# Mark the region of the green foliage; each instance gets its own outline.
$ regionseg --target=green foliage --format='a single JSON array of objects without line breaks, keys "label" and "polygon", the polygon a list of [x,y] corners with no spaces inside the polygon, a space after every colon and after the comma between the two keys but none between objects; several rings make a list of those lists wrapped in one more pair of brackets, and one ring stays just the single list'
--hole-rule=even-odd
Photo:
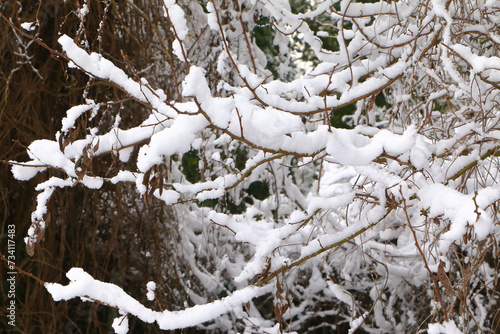
[{"label": "green foliage", "polygon": [[199,161],[198,150],[191,150],[183,155],[182,160],[182,172],[185,176],[188,181],[192,183],[196,183],[201,180],[201,174],[199,168]]},{"label": "green foliage", "polygon": [[203,207],[215,208],[217,204],[219,201],[219,199],[208,199],[203,201],[202,201],[198,203],[198,206]]},{"label": "green foliage", "polygon": [[241,203],[237,203],[232,199],[230,198],[229,194],[226,194],[225,199],[226,211],[232,214],[243,214],[246,210],[246,206],[245,202],[241,201],[239,202]]},{"label": "green foliage", "polygon": [[262,200],[266,199],[270,195],[269,188],[269,184],[265,181],[255,181],[251,183],[247,189],[247,193],[255,198],[255,199]]},{"label": "green foliage", "polygon": [[344,116],[346,116],[353,115],[356,110],[356,104],[354,103],[347,106],[338,109],[332,112],[330,118],[330,123],[332,127],[339,128],[350,129],[353,127],[352,126],[345,122]]},{"label": "green foliage", "polygon": [[375,101],[375,105],[380,108],[385,107],[383,106],[389,107],[389,105],[386,100],[385,96],[383,92],[381,92],[376,96]]},{"label": "green foliage", "polygon": [[236,168],[241,171],[245,169],[246,161],[248,160],[248,156],[247,156],[249,152],[247,148],[240,145],[239,145],[235,153],[235,160],[234,158]]}]

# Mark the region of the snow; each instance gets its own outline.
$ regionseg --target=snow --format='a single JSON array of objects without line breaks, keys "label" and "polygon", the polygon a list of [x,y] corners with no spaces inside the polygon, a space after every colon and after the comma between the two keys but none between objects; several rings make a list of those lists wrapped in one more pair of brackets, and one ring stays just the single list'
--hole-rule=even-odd
[{"label": "snow", "polygon": [[175,4],[175,1],[165,0],[164,2],[168,12],[168,17],[174,29],[177,36],[181,41],[185,39],[188,33],[187,23],[184,15],[184,11],[182,9],[179,5]]},{"label": "snow", "polygon": [[182,61],[184,61],[184,58],[182,50],[183,50],[182,45],[181,47],[181,42],[178,42],[180,41],[176,39],[172,44],[173,53],[176,57]]},{"label": "snow", "polygon": [[[236,308],[241,308],[243,304],[270,291],[269,287],[262,287],[262,288],[250,286],[237,291],[227,297],[221,299],[204,305],[197,305],[181,311],[166,311],[160,312],[149,309],[141,304],[116,285],[99,281],[95,279],[81,268],[71,268],[66,275],[70,281],[68,285],[64,286],[57,283],[44,283],[45,287],[55,301],[68,300],[75,298],[79,298],[85,301],[98,301],[119,309],[121,313],[126,315],[131,314],[147,323],[157,322],[161,330],[172,330],[182,328],[191,327],[213,319]],[[121,317],[114,320],[113,327],[117,333],[126,333],[125,329],[128,329],[128,322]]]},{"label": "snow", "polygon": [[89,12],[88,6],[87,4],[83,4],[81,9],[79,9],[79,15],[82,17],[86,16]]},{"label": "snow", "polygon": [[154,196],[159,199],[163,201],[167,205],[176,203],[180,198],[180,194],[177,192],[173,190],[163,190],[160,192],[159,188],[154,191]]},{"label": "snow", "polygon": [[127,148],[120,148],[118,152],[120,162],[128,162],[130,158],[133,151],[134,151],[134,147],[132,146],[131,146]]},{"label": "snow", "polygon": [[29,161],[21,164],[14,161],[10,161],[11,165],[12,163],[11,171],[15,179],[22,181],[26,181],[31,179],[39,173],[45,171],[48,167],[40,167],[40,161]]},{"label": "snow", "polygon": [[330,160],[345,165],[349,165],[356,166],[367,165],[383,153],[385,152],[390,155],[396,157],[411,149],[415,145],[416,137],[416,131],[415,127],[409,127],[401,136],[385,130],[381,130],[371,138],[362,135],[352,131],[341,129],[335,129],[330,136],[326,149],[326,151],[330,156]]},{"label": "snow", "polygon": [[78,297],[88,300],[95,299],[114,307],[117,307],[126,313],[132,313],[144,321],[150,323],[154,321],[156,313],[148,309],[127,294],[120,288],[113,284],[101,282],[92,277],[81,268],[73,268],[68,271],[66,275],[70,282],[66,287],[56,283],[46,283],[45,287],[55,301],[68,300]]},{"label": "snow", "polygon": [[358,327],[364,322],[366,317],[368,316],[368,312],[365,312],[365,313],[357,318],[352,320],[350,323],[350,328],[348,334],[354,334]]},{"label": "snow", "polygon": [[184,97],[196,97],[201,99],[199,100],[205,100],[211,96],[210,91],[206,82],[205,76],[205,72],[202,68],[195,66],[191,66],[188,74],[183,82],[183,90],[182,92]]},{"label": "snow", "polygon": [[307,208],[307,211],[310,215],[320,209],[325,210],[332,209],[336,209],[351,203],[354,198],[355,194],[354,192],[348,192],[350,193],[340,195],[333,197],[313,197],[309,199],[309,204]]},{"label": "snow", "polygon": [[[43,220],[43,216],[47,213],[47,203],[55,189],[54,188],[54,187],[49,186],[42,189],[44,190],[38,194],[37,199],[37,205],[36,209],[32,214],[32,220],[38,221],[42,221]],[[32,233],[29,232],[28,233],[31,237]],[[61,181],[61,185],[65,185],[62,183]]]},{"label": "snow", "polygon": [[201,191],[201,192],[196,195],[196,199],[201,202],[210,199],[214,199],[222,197],[225,193],[225,190],[222,188],[217,188],[219,189],[214,189]]},{"label": "snow", "polygon": [[453,321],[446,321],[448,322],[443,322],[443,324],[433,323],[434,324],[429,324],[429,327],[427,333],[432,334],[462,334],[462,331],[459,330],[456,325]]},{"label": "snow", "polygon": [[151,136],[151,142],[147,145],[140,148],[137,164],[139,170],[146,172],[154,165],[162,163],[165,156],[169,156],[178,153],[185,153],[190,150],[192,144],[196,138],[195,133],[205,128],[208,124],[207,120],[201,115],[179,115],[171,126],[160,131]]},{"label": "snow", "polygon": [[127,334],[129,330],[128,316],[127,315],[123,315],[123,316],[116,318],[113,320],[112,327],[115,331],[116,334]]},{"label": "snow", "polygon": [[346,304],[352,309],[353,305],[353,296],[348,292],[340,286],[338,284],[334,284],[330,281],[328,281],[328,286],[330,290],[334,295],[335,297]]},{"label": "snow", "polygon": [[431,184],[418,191],[418,197],[420,198],[422,208],[427,209],[429,217],[443,216],[451,221],[451,225],[448,231],[441,236],[439,245],[440,250],[443,254],[447,253],[451,244],[460,240],[466,232],[468,226],[474,229],[481,241],[491,232],[493,227],[491,221],[485,221],[487,216],[481,207],[477,208],[472,195],[465,195],[442,184]]},{"label": "snow", "polygon": [[212,2],[208,2],[206,5],[206,6],[208,13],[207,17],[208,23],[209,26],[211,30],[218,31],[219,29],[217,18],[214,6]]},{"label": "snow", "polygon": [[416,137],[415,145],[411,148],[410,155],[410,159],[411,163],[415,168],[420,169],[424,169],[429,167],[429,162],[432,156],[432,152],[431,152],[429,143],[425,141],[425,140],[421,135]]},{"label": "snow", "polygon": [[148,300],[152,301],[155,300],[155,297],[156,283],[152,281],[151,281],[147,283],[147,293],[146,295]]},{"label": "snow", "polygon": [[28,167],[31,166],[52,166],[64,170],[69,176],[76,177],[74,169],[74,163],[66,157],[64,155],[60,150],[57,142],[49,140],[37,140],[30,144],[27,152],[32,161],[21,165],[14,164],[12,168],[14,176],[20,180],[28,180],[35,176],[39,172],[44,171],[45,167]]},{"label": "snow", "polygon": [[[296,290],[294,303],[283,319],[299,329],[309,310],[322,305],[347,305],[317,312],[317,317],[332,314],[349,321],[351,333],[361,326],[373,326],[372,332],[404,331],[402,324],[414,324],[422,319],[400,301],[419,290],[431,295],[427,267],[436,272],[441,259],[449,269],[455,265],[452,245],[460,246],[472,264],[480,246],[498,238],[496,207],[500,197],[498,169],[500,57],[494,53],[500,40],[494,33],[498,1],[480,1],[465,21],[454,2],[446,9],[447,0],[432,0],[427,7],[416,1],[385,1],[366,3],[343,0],[312,1],[308,12],[293,13],[288,0],[247,1],[239,14],[232,8],[215,8],[219,3],[208,0],[205,11],[201,2],[182,3],[174,0],[164,0],[162,8],[169,24],[166,32],[177,64],[182,97],[177,100],[152,83],[165,84],[160,63],[154,65],[157,78],[131,77],[100,53],[89,53],[70,37],[63,34],[58,41],[69,60],[68,66],[81,70],[93,79],[105,80],[145,107],[144,121],[128,128],[121,111],[111,115],[109,124],[90,124],[83,136],[72,140],[72,129],[83,126],[82,115],[96,120],[114,109],[99,107],[118,102],[127,107],[127,100],[109,101],[102,95],[68,108],[56,138],[26,142],[29,162],[12,162],[12,173],[17,180],[37,179],[37,201],[25,242],[31,247],[42,239],[50,198],[59,188],[83,187],[91,189],[130,183],[137,193],[124,199],[132,201],[147,193],[163,203],[176,220],[175,242],[162,235],[166,246],[173,247],[186,272],[179,270],[187,302],[198,305],[178,311],[156,311],[155,295],[169,290],[150,281],[146,285],[147,308],[116,285],[97,280],[80,268],[68,270],[69,285],[46,282],[45,286],[55,301],[78,298],[86,302],[97,302],[117,308],[120,315],[111,324],[116,333],[128,333],[130,316],[167,330],[187,328],[212,320],[226,332],[236,323],[265,332],[279,332],[279,325],[263,316],[251,300],[265,294],[272,295],[276,306],[276,279],[258,287],[259,278],[283,270],[278,282]],[[274,79],[266,67],[267,57],[250,37],[251,55],[244,34],[259,25],[257,18],[267,19],[275,37],[270,46],[280,51],[278,68],[288,80]],[[327,51],[319,37],[328,37],[328,32],[312,30],[308,23],[326,20],[337,33],[340,51]],[[199,157],[200,182],[188,182],[182,155],[194,149]],[[353,106],[352,129],[335,128],[328,120],[346,106]],[[487,294],[477,293],[471,306],[482,327],[489,309]],[[76,166],[78,162],[112,156],[114,160],[107,172]],[[459,325],[451,321],[429,324],[428,333],[459,333]],[[306,45],[317,66],[292,60]],[[249,190],[256,180],[269,185],[269,196],[260,197]],[[489,285],[495,270],[483,265],[474,273]],[[359,306],[358,293],[374,301],[372,314],[364,313]],[[220,199],[213,208],[200,207],[199,202]],[[232,215],[230,206],[242,203],[244,211]],[[83,21],[89,10],[85,3],[77,13]],[[26,21],[20,27],[31,32],[37,25]],[[380,92],[384,94],[387,104],[373,103]],[[365,281],[367,270],[379,274]],[[455,285],[463,273],[449,278]],[[154,254],[146,249],[140,254],[151,258]]]},{"label": "snow", "polygon": [[36,28],[36,23],[34,22],[23,22],[25,23],[21,23],[21,27],[26,30],[29,31],[34,31]]},{"label": "snow", "polygon": [[151,104],[153,108],[157,109],[162,107],[162,111],[167,117],[175,118],[177,115],[174,110],[164,104],[164,93],[158,97],[157,94],[152,92],[127,76],[124,71],[115,66],[112,62],[108,60],[101,55],[96,53],[89,54],[84,50],[78,47],[70,37],[63,35],[57,40],[74,64],[83,70],[92,75],[99,78],[109,80],[121,87],[132,96],[143,102]]},{"label": "snow", "polygon": [[100,189],[102,186],[104,182],[102,177],[93,177],[86,175],[85,175],[81,181],[81,183],[85,185],[87,188],[94,189]]},{"label": "snow", "polygon": [[64,119],[63,117],[62,123],[61,132],[68,132],[69,129],[74,129],[76,120],[84,113],[89,110],[92,109],[93,105],[91,103],[90,105],[84,104],[86,105],[81,105],[75,106],[67,110],[67,115]]}]

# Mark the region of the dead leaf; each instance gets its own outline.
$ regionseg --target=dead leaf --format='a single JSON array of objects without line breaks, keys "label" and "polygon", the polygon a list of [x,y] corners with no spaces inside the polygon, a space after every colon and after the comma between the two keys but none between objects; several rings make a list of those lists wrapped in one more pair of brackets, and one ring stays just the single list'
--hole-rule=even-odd
[{"label": "dead leaf", "polygon": [[445,267],[445,263],[442,260],[438,266],[438,271],[437,275],[439,280],[443,286],[448,295],[451,297],[454,295],[454,290],[452,286],[451,282],[444,269]]}]

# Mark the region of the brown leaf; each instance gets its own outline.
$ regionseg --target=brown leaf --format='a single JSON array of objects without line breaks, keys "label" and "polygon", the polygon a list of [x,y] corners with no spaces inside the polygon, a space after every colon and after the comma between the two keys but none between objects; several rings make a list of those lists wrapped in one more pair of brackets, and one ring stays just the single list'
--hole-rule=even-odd
[{"label": "brown leaf", "polygon": [[100,143],[99,139],[98,139],[96,144],[93,149],[93,152],[96,153],[98,151]]},{"label": "brown leaf", "polygon": [[146,172],[144,175],[143,181],[143,185],[147,186],[149,182],[151,173],[152,172],[152,168],[147,171]]},{"label": "brown leaf", "polygon": [[281,289],[281,285],[278,279],[277,278],[276,285],[276,296],[277,294],[280,298],[283,292],[282,287]]},{"label": "brown leaf", "polygon": [[34,244],[31,240],[28,240],[27,244],[26,242],[26,249],[27,253],[30,257],[34,255]]},{"label": "brown leaf", "polygon": [[465,297],[461,289],[459,287],[457,290],[457,296],[459,300],[463,303],[465,301]]},{"label": "brown leaf", "polygon": [[451,284],[451,282],[444,269],[445,265],[444,261],[440,261],[440,263],[438,266],[438,271],[437,275],[439,280],[443,286],[449,296],[452,297],[454,293],[454,290]]},{"label": "brown leaf", "polygon": [[470,276],[471,267],[471,263],[469,262],[465,268],[464,271],[464,276]]},{"label": "brown leaf", "polygon": [[290,306],[286,303],[283,303],[281,306],[281,310],[282,314],[285,314],[289,307]]},{"label": "brown leaf", "polygon": [[281,323],[282,319],[282,317],[281,308],[279,303],[280,302],[276,303],[274,310],[275,316],[278,323]]},{"label": "brown leaf", "polygon": [[161,196],[164,189],[164,180],[162,175],[160,175],[159,180],[159,192],[160,196]]},{"label": "brown leaf", "polygon": [[377,95],[373,95],[370,100],[369,103],[367,110],[370,111],[372,110],[373,106],[375,103]]}]

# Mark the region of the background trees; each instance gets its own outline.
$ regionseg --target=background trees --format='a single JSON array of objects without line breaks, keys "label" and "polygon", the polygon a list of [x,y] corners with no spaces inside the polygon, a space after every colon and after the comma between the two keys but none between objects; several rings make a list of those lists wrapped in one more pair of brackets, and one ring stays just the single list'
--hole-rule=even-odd
[{"label": "background trees", "polygon": [[[11,162],[13,175],[19,180],[32,180],[38,195],[25,241],[27,253],[33,256],[22,261],[22,268],[39,268],[45,287],[55,300],[72,300],[51,304],[54,320],[78,311],[68,330],[80,328],[95,332],[114,324],[115,330],[153,331],[194,326],[201,331],[353,331],[416,332],[423,328],[432,331],[494,331],[498,323],[498,235],[497,204],[500,194],[497,183],[498,111],[497,6],[495,2],[432,1],[424,2],[283,1],[83,2],[74,7],[58,1],[31,8],[28,4],[2,5],[2,28],[10,32],[3,75],[6,116],[18,121],[20,110],[35,112],[40,106],[50,111],[47,123],[59,129],[18,139],[27,147],[25,158],[8,151],[6,158],[24,162]],[[16,94],[28,94],[22,83],[43,87],[52,100],[15,106]],[[32,283],[21,283],[27,306],[50,297]],[[73,296],[94,300],[95,315],[88,317],[89,305],[74,303]],[[26,136],[31,117],[9,136]],[[44,314],[38,321],[23,326],[49,326]],[[39,263],[56,263],[57,272],[49,269]],[[4,221],[21,221],[14,213]],[[37,84],[35,76],[52,78]],[[156,294],[145,283],[155,281]],[[69,284],[60,276],[68,270]],[[21,196],[12,189],[12,201]],[[125,291],[101,282],[113,282]]]}]

